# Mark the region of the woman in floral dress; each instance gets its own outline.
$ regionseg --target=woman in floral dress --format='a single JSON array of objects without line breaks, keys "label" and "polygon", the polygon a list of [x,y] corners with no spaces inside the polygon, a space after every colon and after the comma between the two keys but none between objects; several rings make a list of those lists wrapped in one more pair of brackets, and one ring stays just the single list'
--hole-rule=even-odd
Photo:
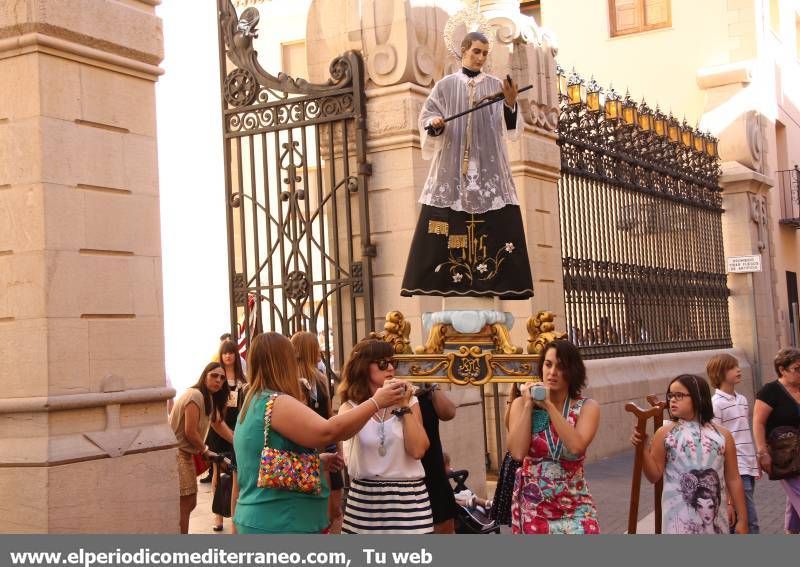
[{"label": "woman in floral dress", "polygon": [[[586,383],[585,367],[576,347],[568,341],[558,340],[547,344],[540,359],[539,372],[543,383],[528,383],[521,386],[522,395],[512,403],[510,414],[509,449],[514,459],[523,461],[516,474],[511,511],[513,533],[538,534],[576,533],[599,534],[596,509],[584,477],[585,452],[596,434],[599,423],[599,405],[593,400],[582,397],[581,392]],[[542,388],[537,392],[533,392],[533,388]]]},{"label": "woman in floral dress", "polygon": [[[744,533],[748,531],[747,513],[742,482],[738,470],[735,442],[730,432],[723,427],[715,425],[711,421],[714,416],[710,390],[705,380],[694,375],[684,374],[670,381],[667,392],[670,415],[673,421],[661,427],[654,433],[652,445],[643,452],[643,473],[650,482],[655,483],[663,477],[662,512],[663,533],[678,534],[729,534],[727,503],[732,502],[736,515],[735,533]],[[635,429],[631,440],[634,447],[647,441]]]}]

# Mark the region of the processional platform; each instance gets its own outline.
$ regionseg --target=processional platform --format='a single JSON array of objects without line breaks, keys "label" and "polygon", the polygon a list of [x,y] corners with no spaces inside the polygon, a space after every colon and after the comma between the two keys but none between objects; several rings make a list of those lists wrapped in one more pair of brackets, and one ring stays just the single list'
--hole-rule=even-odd
[{"label": "processional platform", "polygon": [[458,331],[452,324],[434,323],[431,327],[425,344],[412,349],[410,339],[410,324],[399,310],[387,313],[383,331],[377,332],[374,336],[391,344],[395,354],[395,377],[417,383],[448,383],[459,386],[539,381],[538,370],[540,356],[546,344],[553,340],[566,338],[566,333],[556,331],[554,323],[555,315],[548,311],[541,311],[529,318],[527,325],[528,337],[526,349],[512,344],[508,326],[503,323],[486,324],[479,331],[466,333]]}]

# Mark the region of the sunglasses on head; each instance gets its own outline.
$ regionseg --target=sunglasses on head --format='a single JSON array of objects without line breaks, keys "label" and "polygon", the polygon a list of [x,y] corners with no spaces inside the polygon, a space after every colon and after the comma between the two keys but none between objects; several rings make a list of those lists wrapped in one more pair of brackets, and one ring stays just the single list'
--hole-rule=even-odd
[{"label": "sunglasses on head", "polygon": [[391,358],[385,358],[374,361],[378,367],[380,371],[385,371],[391,363],[393,368],[396,368],[396,363],[395,359]]}]

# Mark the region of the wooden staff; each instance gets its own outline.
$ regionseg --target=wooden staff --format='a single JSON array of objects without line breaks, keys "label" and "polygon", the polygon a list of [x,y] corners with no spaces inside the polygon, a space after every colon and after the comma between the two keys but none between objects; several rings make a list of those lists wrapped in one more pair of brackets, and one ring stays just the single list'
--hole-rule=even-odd
[{"label": "wooden staff", "polygon": [[[663,481],[663,477],[654,485],[655,511],[655,534],[662,534],[662,505]],[[652,408],[661,408],[654,418],[654,432],[663,426],[664,418],[664,411],[666,408],[666,402],[657,395],[652,394],[645,397]]]},{"label": "wooden staff", "polygon": [[[475,103],[473,107],[445,118],[442,120],[446,123],[467,114],[500,101],[504,99],[504,93],[500,91],[492,95],[488,95]],[[533,88],[533,84],[531,84],[520,88],[517,92],[518,94]],[[430,125],[425,128],[429,134],[433,134],[435,131],[434,126]],[[506,77],[511,81],[510,75]]]},{"label": "wooden staff", "polygon": [[[647,423],[650,418],[655,418],[659,415],[663,416],[663,407],[655,407],[645,410],[630,401],[625,407],[626,411],[634,414],[637,419],[636,431],[642,436],[642,442],[636,448],[631,489],[631,496],[628,523],[628,534],[635,534],[637,529],[637,525],[641,483],[641,478],[643,470],[643,464],[645,445],[644,435],[646,434]],[[658,526],[660,529],[660,521]]]}]

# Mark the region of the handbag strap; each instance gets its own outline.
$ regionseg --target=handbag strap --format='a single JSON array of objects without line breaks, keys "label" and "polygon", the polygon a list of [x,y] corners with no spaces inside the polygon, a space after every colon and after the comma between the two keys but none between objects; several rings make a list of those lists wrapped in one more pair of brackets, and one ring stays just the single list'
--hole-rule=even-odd
[{"label": "handbag strap", "polygon": [[264,421],[264,448],[268,447],[268,439],[270,427],[272,410],[273,403],[277,399],[278,395],[277,393],[272,393],[267,400],[265,408]]}]

